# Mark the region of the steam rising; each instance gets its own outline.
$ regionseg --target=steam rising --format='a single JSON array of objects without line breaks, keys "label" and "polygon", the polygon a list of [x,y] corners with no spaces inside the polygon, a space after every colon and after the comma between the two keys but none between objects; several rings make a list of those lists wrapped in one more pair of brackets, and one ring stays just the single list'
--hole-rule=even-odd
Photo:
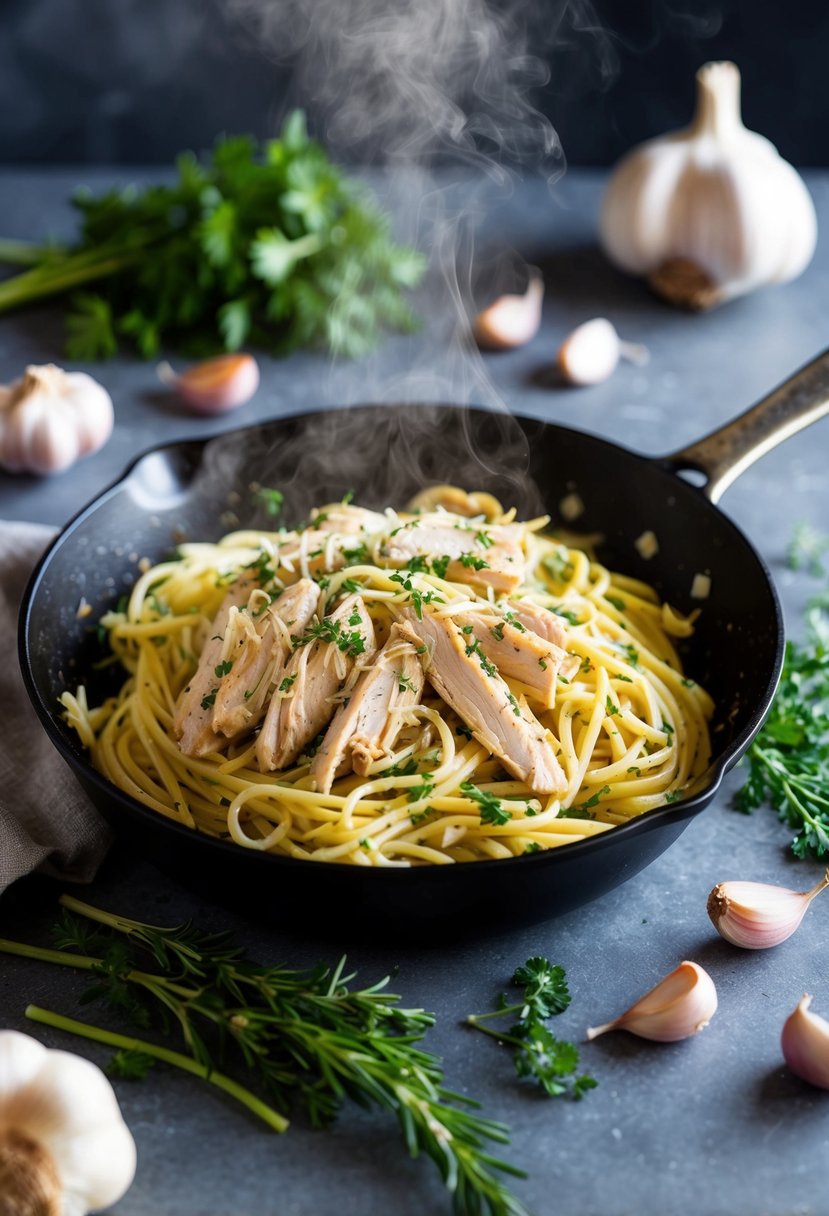
[{"label": "steam rising", "polygon": [[[231,14],[254,36],[261,51],[293,67],[294,94],[286,105],[299,104],[309,113],[310,123],[336,157],[382,168],[380,201],[393,215],[396,237],[423,250],[430,259],[429,279],[416,305],[425,324],[412,338],[390,338],[371,360],[332,364],[328,390],[331,402],[341,405],[370,401],[475,403],[501,412],[496,450],[482,454],[467,425],[450,424],[453,455],[436,478],[482,488],[500,471],[509,470],[501,491],[515,501],[526,478],[529,452],[525,433],[509,416],[470,337],[470,319],[484,298],[515,287],[515,257],[505,248],[490,266],[492,274],[477,301],[475,231],[483,214],[510,193],[516,174],[530,170],[552,182],[563,172],[563,152],[550,122],[531,102],[531,91],[547,81],[548,69],[540,56],[565,15],[592,14],[584,0],[499,0],[226,0]],[[332,482],[327,470],[335,467],[362,501],[369,496],[377,503],[401,505],[410,491],[435,478],[428,468],[430,450],[445,440],[438,411],[407,410],[405,424],[368,425],[364,414],[350,419],[341,413],[311,419],[308,432],[274,454],[270,485],[292,480],[303,499],[309,483]],[[311,502],[330,496],[312,492]]]}]

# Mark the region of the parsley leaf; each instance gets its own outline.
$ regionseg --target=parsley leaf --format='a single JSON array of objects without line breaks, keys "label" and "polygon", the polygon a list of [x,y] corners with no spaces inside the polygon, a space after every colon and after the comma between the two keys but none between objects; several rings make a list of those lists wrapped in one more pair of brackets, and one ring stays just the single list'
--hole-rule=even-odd
[{"label": "parsley leaf", "polygon": [[482,790],[468,781],[463,781],[459,788],[464,795],[479,805],[480,809],[480,824],[491,824],[497,826],[501,826],[509,822],[513,813],[504,807],[502,801],[490,792]]}]

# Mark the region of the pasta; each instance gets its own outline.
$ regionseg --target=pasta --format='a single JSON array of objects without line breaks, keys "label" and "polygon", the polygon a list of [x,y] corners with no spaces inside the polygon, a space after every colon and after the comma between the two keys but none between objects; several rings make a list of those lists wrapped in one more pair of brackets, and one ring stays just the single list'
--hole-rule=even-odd
[{"label": "pasta", "polygon": [[[519,523],[492,498],[440,486],[417,499],[414,513],[368,512],[347,503],[317,509],[303,528],[234,532],[215,543],[183,543],[177,556],[140,574],[125,605],[101,619],[114,657],[129,673],[117,696],[90,708],[84,686],[62,696],[64,712],[102,774],[138,801],[180,824],[251,849],[313,861],[401,867],[515,857],[595,836],[699,789],[710,761],[711,698],[684,674],[674,641],[692,633],[693,622],[662,602],[648,585],[604,569],[583,547],[544,533],[546,518]],[[384,662],[389,710],[370,747],[351,731]],[[280,591],[310,585],[315,614],[304,628],[279,615]],[[292,757],[283,748],[289,713],[305,728],[324,722]],[[236,666],[236,728],[226,736],[216,731],[217,706],[228,699]],[[244,663],[258,661],[259,683],[242,689]],[[182,712],[189,696],[198,731]],[[311,696],[314,687],[328,689],[322,705]],[[264,760],[289,755],[273,772]],[[268,753],[266,732],[280,739]]]}]

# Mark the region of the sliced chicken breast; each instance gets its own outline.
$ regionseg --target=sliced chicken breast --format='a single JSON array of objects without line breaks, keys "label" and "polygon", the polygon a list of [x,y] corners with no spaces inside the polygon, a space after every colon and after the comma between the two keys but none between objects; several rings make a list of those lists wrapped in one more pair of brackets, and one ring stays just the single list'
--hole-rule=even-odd
[{"label": "sliced chicken breast", "polygon": [[351,595],[345,599],[335,611],[308,628],[316,634],[314,639],[299,644],[286,666],[280,683],[273,695],[257,740],[256,752],[260,770],[264,772],[288,767],[328,723],[337,707],[333,699],[345,683],[358,658],[362,664],[370,660],[376,649],[373,624],[360,595]]},{"label": "sliced chicken breast", "polygon": [[477,639],[485,656],[498,670],[501,675],[520,682],[526,688],[526,695],[546,708],[552,708],[555,702],[557,676],[562,665],[569,657],[561,648],[520,624],[515,624],[491,614],[469,612],[456,615],[453,619],[466,639]]},{"label": "sliced chicken breast", "polygon": [[579,669],[580,661],[578,657],[567,653],[568,636],[560,618],[555,613],[528,600],[515,600],[505,605],[508,612],[525,628],[546,639],[565,653],[558,673],[570,681]]},{"label": "sliced chicken breast", "polygon": [[219,747],[220,742],[212,727],[213,706],[220,682],[215,670],[219,663],[229,619],[234,608],[242,608],[257,584],[253,574],[244,573],[230,586],[210,627],[210,635],[202,650],[196,672],[180,696],[173,721],[173,728],[179,739],[179,747],[183,754],[190,756],[202,756]]},{"label": "sliced chicken breast", "polygon": [[317,790],[328,794],[336,777],[352,768],[363,776],[372,762],[388,753],[402,727],[402,715],[399,711],[419,702],[424,684],[424,674],[414,645],[403,637],[395,624],[392,629],[388,640],[371,667],[364,670],[358,679],[347,702],[340,706],[311,765],[310,774]]},{"label": "sliced chicken breast", "polygon": [[291,635],[302,635],[318,605],[320,592],[319,586],[311,580],[303,579],[284,590],[258,617],[247,620],[228,656],[232,666],[220,681],[213,712],[212,728],[230,740],[255,726],[263,714],[271,686],[281,679],[282,671],[293,651]]},{"label": "sliced chicken breast", "polygon": [[401,634],[417,645],[425,645],[428,651],[420,656],[427,679],[446,702],[464,721],[474,736],[488,751],[497,756],[508,771],[528,785],[536,793],[542,795],[565,792],[567,780],[554,752],[550,737],[528,708],[515,698],[490,661],[483,655],[478,640],[469,641],[451,619],[425,613],[421,621],[409,610],[404,610],[400,628]]},{"label": "sliced chicken breast", "polygon": [[418,517],[405,523],[390,533],[381,550],[382,557],[394,564],[405,565],[415,558],[437,559],[448,558],[444,576],[451,581],[491,587],[499,594],[508,594],[521,585],[525,576],[525,558],[521,543],[522,529],[514,525],[476,525],[461,517],[439,512]]}]

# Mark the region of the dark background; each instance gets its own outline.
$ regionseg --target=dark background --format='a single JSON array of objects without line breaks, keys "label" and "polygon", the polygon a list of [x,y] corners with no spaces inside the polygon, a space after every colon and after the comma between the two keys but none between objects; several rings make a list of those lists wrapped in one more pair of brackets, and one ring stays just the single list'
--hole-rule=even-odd
[{"label": "dark background", "polygon": [[[273,133],[287,106],[298,100],[289,65],[276,65],[231,10],[232,0],[0,0],[0,161],[8,163],[167,163],[182,147],[205,148],[221,132]],[[536,103],[552,118],[570,165],[606,165],[639,140],[687,122],[693,103],[693,71],[708,58],[734,58],[744,73],[744,120],[770,138],[787,158],[800,166],[829,164],[829,1],[813,0],[536,0],[539,29],[555,35],[546,54],[551,81],[536,94]]]}]

